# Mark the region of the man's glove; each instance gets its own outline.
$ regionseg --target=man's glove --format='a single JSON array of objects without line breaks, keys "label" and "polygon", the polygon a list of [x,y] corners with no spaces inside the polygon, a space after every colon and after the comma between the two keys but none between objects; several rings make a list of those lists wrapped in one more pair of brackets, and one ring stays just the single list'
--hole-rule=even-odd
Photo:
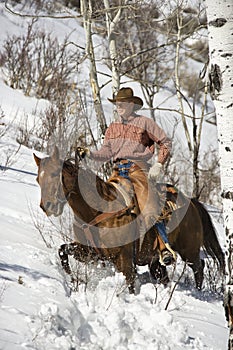
[{"label": "man's glove", "polygon": [[155,163],[149,170],[148,177],[149,179],[156,180],[160,173],[162,166],[162,164],[160,163]]},{"label": "man's glove", "polygon": [[88,158],[90,155],[90,150],[87,148],[81,147],[77,147],[77,150],[76,150],[79,157],[83,159],[87,156]]}]

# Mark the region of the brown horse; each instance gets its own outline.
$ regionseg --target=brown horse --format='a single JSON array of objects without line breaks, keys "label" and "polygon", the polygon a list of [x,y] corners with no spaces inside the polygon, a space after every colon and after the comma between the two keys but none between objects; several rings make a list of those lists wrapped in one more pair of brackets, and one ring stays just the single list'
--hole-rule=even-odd
[{"label": "brown horse", "polygon": [[[71,273],[67,256],[72,255],[79,261],[86,262],[99,259],[112,261],[117,269],[125,275],[130,292],[134,292],[136,273],[136,265],[148,265],[152,276],[167,284],[168,278],[165,266],[159,264],[158,241],[154,228],[143,235],[143,240],[138,234],[138,225],[133,196],[129,197],[127,207],[125,203],[126,197],[122,191],[118,191],[111,183],[103,181],[91,171],[69,161],[62,162],[59,158],[59,153],[56,147],[52,156],[41,159],[34,155],[35,160],[38,166],[38,175],[37,180],[41,188],[41,207],[47,215],[60,215],[67,200],[74,213],[74,226],[75,242],[62,245],[59,250],[62,265],[67,273]],[[169,237],[170,244],[191,267],[194,272],[197,287],[201,288],[203,277],[203,263],[200,258],[200,249],[203,245],[212,257],[219,262],[220,267],[224,271],[224,258],[208,213],[199,202],[194,200],[190,201],[183,195],[178,198],[178,192],[169,190],[170,186],[165,186],[165,191],[162,185],[157,189],[167,194],[166,209],[171,210],[172,214],[168,224],[170,228]],[[176,204],[180,201],[180,209],[171,209],[170,203]],[[133,190],[129,187],[129,192]]]},{"label": "brown horse", "polygon": [[[41,188],[41,201],[40,205],[43,210],[48,216],[52,215],[56,216],[60,216],[67,201],[74,213],[74,228],[75,242],[62,245],[59,251],[62,265],[67,273],[71,273],[68,261],[68,256],[72,255],[79,261],[86,262],[100,259],[103,260],[110,260],[115,266],[117,270],[125,275],[130,292],[134,292],[134,288],[136,275],[136,265],[139,255],[139,246],[149,257],[149,251],[151,257],[156,250],[158,243],[157,234],[154,229],[150,230],[146,235],[144,241],[140,244],[138,234],[138,226],[134,196],[133,195],[131,185],[128,180],[121,179],[129,187],[126,194],[123,189],[119,191],[112,183],[104,181],[93,173],[93,172],[67,160],[63,163],[59,157],[59,150],[55,148],[52,156],[41,159],[35,155],[33,155],[38,166],[38,175],[37,180]],[[148,257],[146,262],[149,263]]]}]

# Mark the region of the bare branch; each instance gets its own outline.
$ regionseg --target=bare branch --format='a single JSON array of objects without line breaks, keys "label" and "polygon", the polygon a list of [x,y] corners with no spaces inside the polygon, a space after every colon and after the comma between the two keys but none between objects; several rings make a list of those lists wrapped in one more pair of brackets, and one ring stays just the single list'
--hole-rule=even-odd
[{"label": "bare branch", "polygon": [[47,15],[49,14],[43,15],[42,14],[40,15],[22,14],[11,9],[8,4],[8,0],[6,0],[5,3],[5,7],[7,11],[14,15],[25,18],[45,18],[62,19],[80,18],[82,18],[82,15],[57,15],[59,16],[53,15]]}]

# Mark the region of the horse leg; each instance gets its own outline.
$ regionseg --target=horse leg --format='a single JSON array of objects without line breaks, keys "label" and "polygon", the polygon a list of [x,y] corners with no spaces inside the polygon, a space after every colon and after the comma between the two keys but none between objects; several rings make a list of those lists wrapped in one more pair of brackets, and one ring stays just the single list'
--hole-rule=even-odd
[{"label": "horse leg", "polygon": [[58,252],[61,263],[62,266],[66,273],[70,275],[72,274],[69,264],[69,256],[74,256],[75,258],[75,254],[78,246],[75,242],[71,242],[73,243],[62,244],[59,249]]},{"label": "horse leg", "polygon": [[162,263],[159,262],[159,258],[153,258],[150,264],[149,265],[149,270],[152,277],[157,280],[158,283],[162,283],[165,287],[169,283],[169,279],[167,271],[166,266],[160,264]]},{"label": "horse leg", "polygon": [[196,286],[197,289],[201,290],[204,277],[204,268],[205,264],[203,259],[200,259],[199,255],[196,260],[192,263],[188,262],[188,265],[192,268],[194,275]]},{"label": "horse leg", "polygon": [[119,272],[122,272],[125,277],[126,281],[129,291],[130,294],[135,294],[135,288],[136,272],[136,268],[133,262],[132,255],[133,254],[130,254],[129,250],[123,248],[123,251],[118,255],[116,259],[114,259],[114,263],[116,267]]},{"label": "horse leg", "polygon": [[69,254],[67,252],[69,244],[62,244],[59,249],[58,252],[58,253],[62,267],[65,271],[66,273],[70,275],[71,274],[71,270],[69,264],[68,256]]}]

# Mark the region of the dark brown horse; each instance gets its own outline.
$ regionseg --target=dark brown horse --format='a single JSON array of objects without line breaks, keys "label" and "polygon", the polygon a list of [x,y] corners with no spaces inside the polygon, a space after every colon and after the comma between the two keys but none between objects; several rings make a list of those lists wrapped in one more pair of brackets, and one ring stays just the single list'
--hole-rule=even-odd
[{"label": "dark brown horse", "polygon": [[[74,227],[75,241],[61,246],[59,254],[63,266],[67,273],[71,273],[67,256],[72,255],[80,261],[86,262],[99,259],[113,262],[117,270],[124,274],[130,291],[133,293],[136,275],[136,265],[148,265],[152,276],[159,279],[166,284],[167,280],[166,266],[160,265],[158,251],[158,241],[154,228],[139,238],[138,230],[137,213],[135,209],[133,195],[127,197],[123,191],[118,191],[113,184],[102,180],[91,171],[68,160],[63,163],[60,159],[58,150],[56,147],[52,156],[41,159],[34,155],[35,160],[38,166],[38,175],[37,180],[41,188],[41,207],[48,216],[53,215],[57,216],[62,213],[64,205],[67,201],[74,213]],[[198,202],[194,200],[190,201],[183,195],[177,199],[177,192],[171,192],[167,186],[164,191],[168,195],[165,208],[172,211],[171,218],[168,223],[170,228],[169,239],[172,246],[180,255],[182,259],[190,265],[194,272],[197,287],[201,288],[203,277],[203,264],[200,258],[200,249],[203,245],[212,257],[219,262],[220,267],[224,271],[224,258],[213,227],[205,222],[212,223],[205,208]],[[175,210],[169,207],[169,203],[177,204],[180,200],[180,208]],[[130,186],[126,179],[126,186]],[[163,191],[162,186],[158,190]],[[131,193],[132,188],[128,187]]]},{"label": "dark brown horse", "polygon": [[[164,184],[157,184],[157,188],[160,193],[166,193],[165,209],[170,207],[172,209],[171,216],[167,223],[167,227],[169,242],[171,246],[192,269],[193,271],[197,288],[201,289],[203,281],[204,260],[200,256],[200,249],[203,248],[207,256],[208,253],[217,264],[223,276],[225,273],[225,263],[224,254],[221,248],[217,237],[216,232],[209,213],[203,204],[193,197],[190,201],[182,192],[176,190],[172,185]],[[167,271],[165,266],[161,266],[158,261],[153,263],[151,271],[153,275],[160,275],[161,279],[166,282],[168,279]]]}]

